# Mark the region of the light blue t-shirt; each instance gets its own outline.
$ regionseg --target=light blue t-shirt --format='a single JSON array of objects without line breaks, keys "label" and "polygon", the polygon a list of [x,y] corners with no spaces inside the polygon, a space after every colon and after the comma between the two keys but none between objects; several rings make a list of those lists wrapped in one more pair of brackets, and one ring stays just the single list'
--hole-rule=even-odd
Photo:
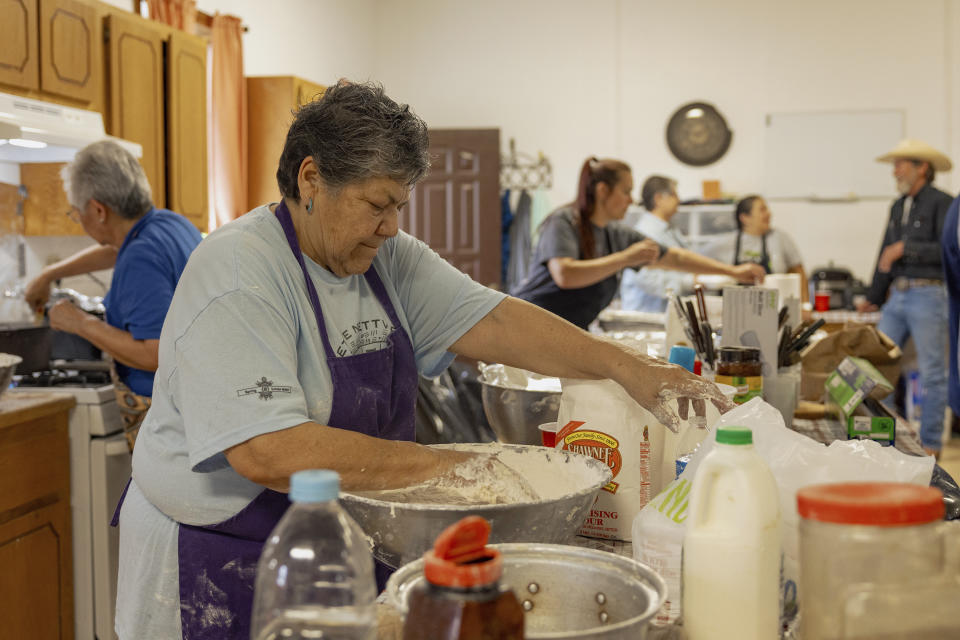
[{"label": "light blue t-shirt", "polygon": [[[622,276],[620,291],[622,309],[659,313],[664,312],[668,301],[666,295],[668,290],[672,290],[675,295],[685,295],[692,292],[694,284],[694,275],[686,272],[647,267],[639,270],[625,269]],[[642,212],[633,228],[666,247],[687,248],[687,244],[674,226],[649,212]]]},{"label": "light blue t-shirt", "polygon": [[[229,466],[223,451],[255,436],[311,421],[326,425],[332,402],[332,380],[302,273],[274,214],[264,205],[216,231],[196,248],[177,287],[162,331],[153,403],[139,432],[133,459],[133,483],[121,517],[121,549],[117,628],[121,638],[179,638],[179,605],[173,602],[177,591],[176,522],[205,525],[221,522],[245,507],[263,488],[239,475]],[[474,282],[416,239],[402,232],[383,245],[373,262],[402,325],[412,340],[418,370],[429,377],[439,374],[454,359],[448,348],[504,299],[504,295]],[[305,256],[308,271],[317,289],[332,348],[340,356],[381,349],[393,327],[363,275],[338,278]]]}]

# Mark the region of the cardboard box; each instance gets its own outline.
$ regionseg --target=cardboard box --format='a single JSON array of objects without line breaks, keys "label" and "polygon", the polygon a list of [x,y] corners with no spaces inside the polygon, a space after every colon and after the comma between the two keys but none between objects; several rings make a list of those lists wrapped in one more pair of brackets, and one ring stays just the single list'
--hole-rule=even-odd
[{"label": "cardboard box", "polygon": [[823,398],[826,379],[838,366],[846,356],[856,356],[870,361],[887,380],[896,382],[900,374],[900,361],[902,353],[899,347],[872,325],[848,323],[844,328],[829,335],[818,342],[812,344],[802,352],[803,370],[801,392],[801,398],[812,401],[821,402]]},{"label": "cardboard box", "polygon": [[878,402],[892,392],[892,385],[871,363],[861,358],[847,356],[827,378],[825,386],[827,395],[840,409],[846,421],[848,439],[871,439],[886,445],[893,445],[895,440],[895,417]]},{"label": "cardboard box", "polygon": [[826,383],[826,390],[831,399],[839,405],[845,416],[850,417],[865,398],[869,397],[880,401],[893,391],[892,385],[869,361],[853,356],[847,356],[840,364],[835,371],[828,376]]},{"label": "cardboard box", "polygon": [[876,441],[885,446],[893,446],[895,442],[895,419],[887,416],[866,416],[854,415],[847,419],[847,429],[848,439],[868,439]]}]

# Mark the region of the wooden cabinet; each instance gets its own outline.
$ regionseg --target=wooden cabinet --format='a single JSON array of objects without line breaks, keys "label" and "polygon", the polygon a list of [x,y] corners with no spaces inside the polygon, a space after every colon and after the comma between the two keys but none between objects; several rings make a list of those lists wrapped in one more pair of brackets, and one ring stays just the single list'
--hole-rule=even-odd
[{"label": "wooden cabinet", "polygon": [[167,207],[188,218],[201,232],[209,229],[208,212],[206,122],[207,117],[206,98],[206,40],[179,32],[172,32],[167,42],[166,87],[167,127]]},{"label": "wooden cabinet", "polygon": [[74,99],[98,110],[103,100],[103,56],[101,15],[99,9],[90,3],[73,0],[39,0],[40,83],[40,87],[43,92]]},{"label": "wooden cabinet", "polygon": [[293,117],[292,113],[300,106],[321,96],[325,90],[325,86],[292,76],[274,77],[247,77],[248,109],[248,151],[249,169],[248,192],[248,209],[280,199],[276,179],[276,173],[286,134]]},{"label": "wooden cabinet", "polygon": [[39,48],[38,13],[37,0],[0,0],[0,83],[8,84],[25,89],[39,89]]},{"label": "wooden cabinet", "polygon": [[[155,206],[171,208],[189,219],[202,231],[208,231],[207,96],[207,40],[93,0],[0,0],[0,91],[100,111],[108,134],[139,143],[144,151],[139,161],[149,181]],[[82,235],[82,228],[63,215],[67,208],[65,194],[56,194],[53,184],[61,185],[53,167],[35,166],[29,176],[50,178],[50,186],[38,187],[35,179],[22,218],[16,219],[15,210],[5,206],[0,212],[0,230],[19,225],[27,235]],[[301,81],[288,89],[288,112],[296,102],[324,90],[317,84]],[[0,188],[0,202],[11,200],[12,192]]]},{"label": "wooden cabinet", "polygon": [[85,235],[83,228],[66,214],[70,207],[63,185],[60,173],[64,163],[25,163],[20,165],[21,181],[26,193],[23,203],[24,234],[50,236]]},{"label": "wooden cabinet", "polygon": [[72,547],[70,492],[70,465],[68,426],[69,412],[75,401],[71,396],[45,393],[7,393],[0,401],[0,568],[0,616],[4,638],[29,638],[33,640],[69,640],[74,637]]},{"label": "wooden cabinet", "polygon": [[108,134],[139,143],[144,150],[140,162],[151,186],[154,204],[160,208],[166,205],[166,171],[163,36],[159,31],[149,27],[139,18],[111,13],[106,21],[109,34],[107,47],[109,88],[109,114],[106,125]]},{"label": "wooden cabinet", "polygon": [[5,183],[0,183],[0,237],[7,233],[23,233],[24,222],[23,217],[18,210],[21,199],[18,186]]},{"label": "wooden cabinet", "polygon": [[300,78],[294,78],[296,89],[296,106],[298,107],[321,97],[325,91],[326,87]]}]

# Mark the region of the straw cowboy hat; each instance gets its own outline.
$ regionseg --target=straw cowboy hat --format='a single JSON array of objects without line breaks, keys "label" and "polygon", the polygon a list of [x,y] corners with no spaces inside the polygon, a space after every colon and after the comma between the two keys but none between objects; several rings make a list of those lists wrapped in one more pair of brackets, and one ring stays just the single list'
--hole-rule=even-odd
[{"label": "straw cowboy hat", "polygon": [[935,171],[949,171],[952,167],[952,162],[946,155],[927,144],[921,141],[912,139],[904,139],[890,151],[875,159],[879,162],[893,162],[898,159],[905,159],[929,162]]}]

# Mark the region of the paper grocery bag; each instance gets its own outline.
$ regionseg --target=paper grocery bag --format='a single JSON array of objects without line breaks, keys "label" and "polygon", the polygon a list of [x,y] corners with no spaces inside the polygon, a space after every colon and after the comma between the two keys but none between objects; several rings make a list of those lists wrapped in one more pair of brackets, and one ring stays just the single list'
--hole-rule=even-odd
[{"label": "paper grocery bag", "polygon": [[847,323],[844,328],[830,335],[806,349],[802,355],[802,372],[801,395],[802,399],[818,402],[823,398],[826,379],[847,356],[854,356],[862,358],[874,365],[886,379],[895,385],[900,373],[901,350],[891,339],[871,325],[856,323]]}]

